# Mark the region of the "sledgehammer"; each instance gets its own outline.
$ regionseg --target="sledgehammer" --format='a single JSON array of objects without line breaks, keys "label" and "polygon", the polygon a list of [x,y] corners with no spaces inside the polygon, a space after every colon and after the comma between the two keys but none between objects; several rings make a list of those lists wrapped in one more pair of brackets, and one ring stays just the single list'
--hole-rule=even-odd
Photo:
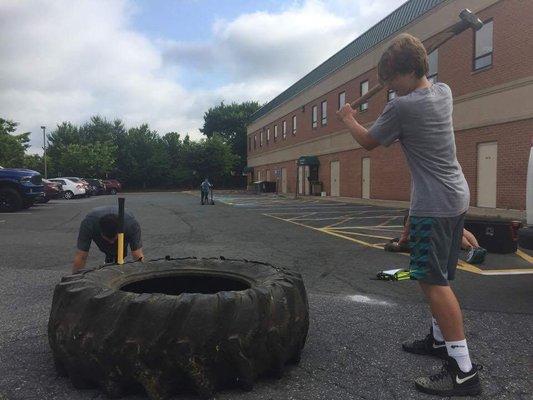
[{"label": "sledgehammer", "polygon": [[[427,54],[429,54],[455,36],[470,28],[474,29],[476,31],[483,27],[483,22],[473,13],[468,9],[463,9],[459,15],[460,21],[450,27],[446,30],[438,34],[431,40],[426,49]],[[370,89],[368,92],[351,103],[352,108],[356,108],[365,103],[373,96],[384,88],[384,83],[379,83],[379,84]]]}]

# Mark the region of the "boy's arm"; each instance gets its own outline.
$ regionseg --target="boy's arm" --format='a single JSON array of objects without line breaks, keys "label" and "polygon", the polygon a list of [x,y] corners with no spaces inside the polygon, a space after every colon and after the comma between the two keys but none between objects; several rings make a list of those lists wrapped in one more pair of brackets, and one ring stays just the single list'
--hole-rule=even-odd
[{"label": "boy's arm", "polygon": [[337,116],[345,125],[347,127],[354,138],[361,146],[367,150],[371,150],[375,148],[380,145],[380,142],[370,136],[367,129],[360,125],[355,118],[356,112],[349,104],[345,104],[338,112],[337,110]]}]

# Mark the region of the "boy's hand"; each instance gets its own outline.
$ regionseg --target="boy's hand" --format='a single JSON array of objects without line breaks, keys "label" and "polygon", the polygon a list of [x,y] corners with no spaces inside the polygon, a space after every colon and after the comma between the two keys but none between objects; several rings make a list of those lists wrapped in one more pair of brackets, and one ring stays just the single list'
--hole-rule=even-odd
[{"label": "boy's hand", "polygon": [[338,119],[343,122],[353,119],[354,120],[357,113],[357,111],[351,107],[349,103],[346,103],[341,109],[336,112],[337,116]]}]

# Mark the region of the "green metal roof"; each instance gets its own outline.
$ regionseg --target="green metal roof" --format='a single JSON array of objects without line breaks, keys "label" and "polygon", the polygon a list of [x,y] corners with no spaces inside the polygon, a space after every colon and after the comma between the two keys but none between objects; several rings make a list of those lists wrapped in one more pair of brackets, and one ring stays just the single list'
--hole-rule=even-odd
[{"label": "green metal roof", "polygon": [[382,20],[345,47],[291,86],[268,103],[255,112],[250,118],[250,123],[268,113],[278,106],[292,98],[307,88],[314,85],[333,72],[400,30],[414,20],[438,5],[449,0],[409,0]]}]

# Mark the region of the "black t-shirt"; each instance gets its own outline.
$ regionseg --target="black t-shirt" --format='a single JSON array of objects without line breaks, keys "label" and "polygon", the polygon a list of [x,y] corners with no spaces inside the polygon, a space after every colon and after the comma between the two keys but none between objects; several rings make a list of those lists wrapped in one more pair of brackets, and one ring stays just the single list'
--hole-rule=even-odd
[{"label": "black t-shirt", "polygon": [[[85,218],[81,223],[79,233],[77,244],[77,248],[82,251],[88,252],[93,240],[100,250],[109,256],[116,256],[117,252],[117,246],[116,242],[110,243],[101,237],[101,231],[99,223],[100,218],[106,215],[111,214],[118,215],[118,206],[104,206],[93,209]],[[128,244],[132,251],[142,248],[141,231],[140,226],[133,215],[129,212],[125,211],[124,220],[124,254],[126,254]]]}]

